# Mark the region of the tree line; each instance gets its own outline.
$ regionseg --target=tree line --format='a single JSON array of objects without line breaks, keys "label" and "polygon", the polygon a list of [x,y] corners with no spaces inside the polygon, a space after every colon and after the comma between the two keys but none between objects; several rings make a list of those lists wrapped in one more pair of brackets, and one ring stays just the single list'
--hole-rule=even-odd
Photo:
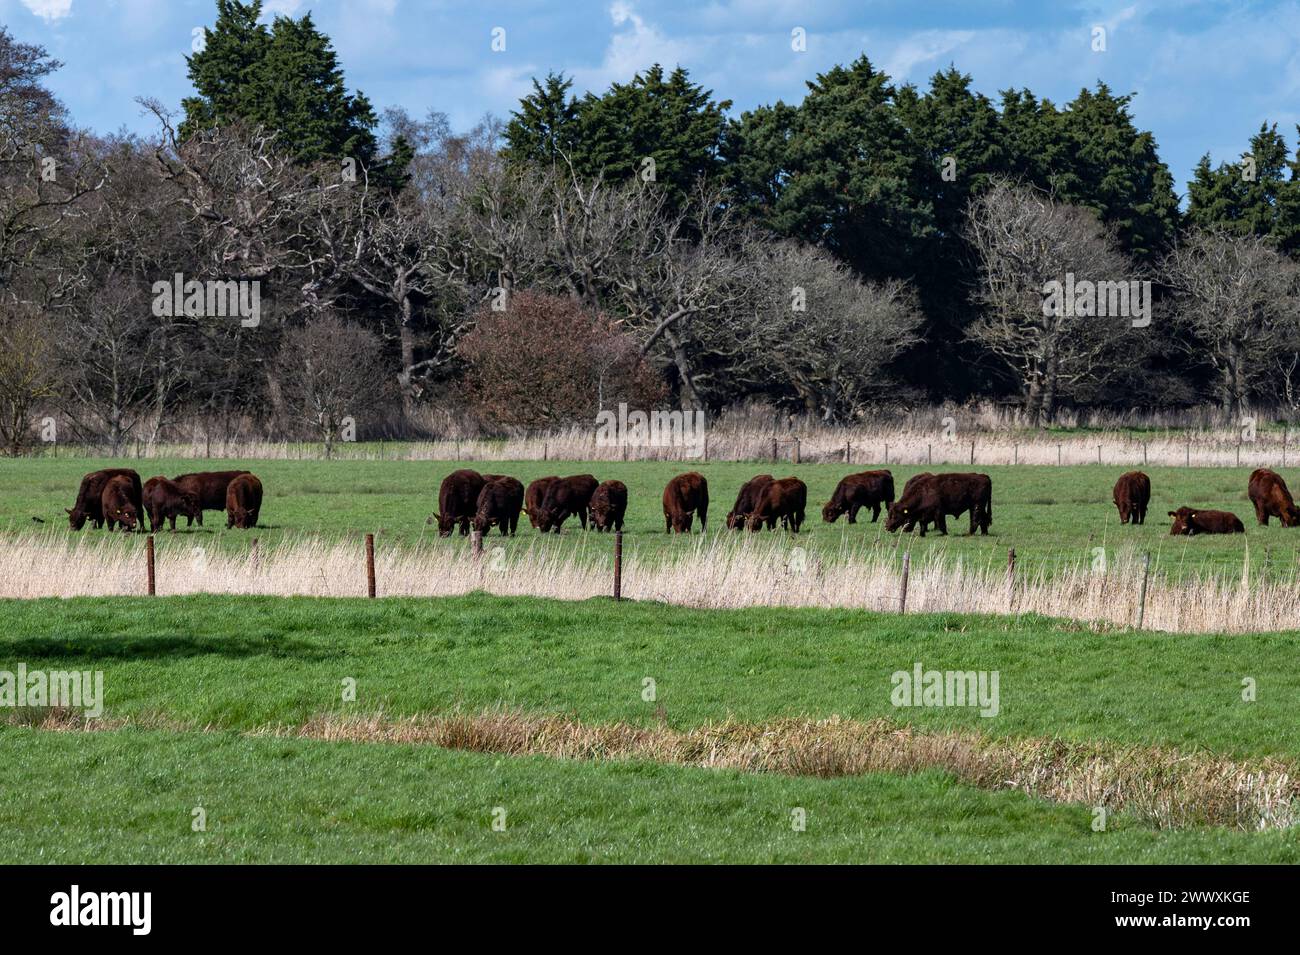
[{"label": "tree line", "polygon": [[[1135,126],[1130,99],[1099,83],[1061,106],[1021,88],[988,99],[954,66],[936,73],[925,89],[893,82],[864,56],[813,78],[800,104],[777,103],[738,114],[679,69],[651,68],[602,92],[576,96],[565,75],[541,76],[509,116],[455,132],[443,114],[379,110],[348,85],[331,43],[307,15],[263,21],[260,1],[217,0],[215,22],[187,65],[195,92],[179,107],[143,99],[157,126],[149,137],[79,130],[44,82],[61,64],[0,28],[0,435],[12,453],[39,439],[46,414],[70,441],[156,440],[195,416],[270,437],[309,433],[331,443],[350,420],[364,431],[413,434],[428,408],[459,408],[490,430],[582,424],[617,402],[720,408],[751,401],[830,422],[850,422],[908,405],[989,397],[1016,405],[1028,424],[1049,425],[1060,407],[1176,407],[1214,400],[1230,418],[1257,404],[1298,406],[1296,247],[1300,246],[1300,164],[1274,125],[1264,125],[1237,163],[1198,165],[1183,209],[1152,134]],[[256,316],[210,307],[215,296],[255,293]]]}]

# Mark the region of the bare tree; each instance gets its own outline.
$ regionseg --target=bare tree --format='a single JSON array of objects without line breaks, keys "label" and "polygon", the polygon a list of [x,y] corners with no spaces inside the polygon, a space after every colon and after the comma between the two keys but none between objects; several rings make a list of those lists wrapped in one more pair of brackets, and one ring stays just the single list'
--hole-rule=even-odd
[{"label": "bare tree", "polygon": [[353,427],[388,397],[380,382],[384,381],[381,342],[374,333],[330,314],[285,332],[275,363],[275,374],[282,390],[285,407],[298,423],[307,427],[322,441],[327,457],[331,455],[335,442],[345,437],[349,419]]},{"label": "bare tree", "polygon": [[1300,329],[1300,266],[1279,252],[1265,238],[1194,230],[1164,260],[1160,269],[1165,282],[1175,290],[1178,319],[1195,337],[1193,354],[1208,360],[1216,371],[1219,402],[1230,422],[1238,421],[1253,395],[1269,389],[1281,378],[1289,386]]},{"label": "bare tree", "polygon": [[0,439],[5,453],[15,457],[23,453],[31,446],[34,436],[33,413],[38,403],[52,399],[56,392],[55,357],[47,323],[33,307],[9,304],[0,309]]},{"label": "bare tree", "polygon": [[918,333],[922,318],[914,291],[905,282],[865,283],[823,250],[792,242],[767,242],[751,245],[751,273],[756,278],[752,333],[741,352],[732,359],[729,366],[769,393],[789,395],[802,411],[828,421],[849,421],[864,410],[870,398],[881,395],[888,380],[885,369],[901,352],[920,341]]},{"label": "bare tree", "polygon": [[1095,308],[1075,309],[1073,297],[1052,302],[1047,290],[1051,284],[1095,293],[1098,288],[1124,288],[1126,302],[1133,270],[1114,238],[1090,210],[1057,202],[1039,190],[999,181],[972,202],[968,217],[968,235],[980,261],[979,299],[985,310],[969,329],[968,336],[1007,362],[1020,379],[1023,411],[1030,423],[1042,427],[1052,422],[1059,399],[1084,382],[1097,384],[1140,361],[1149,343],[1128,314],[1098,314]]}]

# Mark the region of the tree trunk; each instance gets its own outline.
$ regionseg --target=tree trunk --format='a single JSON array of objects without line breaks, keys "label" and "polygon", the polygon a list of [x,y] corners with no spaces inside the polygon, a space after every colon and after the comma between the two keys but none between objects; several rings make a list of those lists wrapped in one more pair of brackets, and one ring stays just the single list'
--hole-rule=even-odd
[{"label": "tree trunk", "polygon": [[415,348],[414,331],[412,327],[413,309],[409,295],[402,297],[400,334],[401,370],[398,380],[402,398],[404,417],[409,425],[414,413],[413,367],[415,363]]},{"label": "tree trunk", "polygon": [[678,374],[680,383],[682,402],[685,409],[695,409],[703,406],[695,387],[689,357],[684,346],[672,328],[664,330],[663,336],[669,347],[674,367]]}]

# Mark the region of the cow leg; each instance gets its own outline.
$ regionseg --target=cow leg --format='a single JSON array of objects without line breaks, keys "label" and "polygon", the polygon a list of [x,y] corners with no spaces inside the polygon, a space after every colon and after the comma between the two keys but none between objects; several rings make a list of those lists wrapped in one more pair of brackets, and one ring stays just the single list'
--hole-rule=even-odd
[{"label": "cow leg", "polygon": [[935,522],[936,526],[940,533],[946,536],[948,532],[946,521],[946,516],[941,511]]},{"label": "cow leg", "polygon": [[1256,502],[1255,505],[1257,520],[1260,525],[1267,526],[1269,522],[1269,517],[1265,509],[1261,503]]},{"label": "cow leg", "polygon": [[881,504],[878,502],[872,505],[873,514],[872,519],[872,523],[877,523],[881,510]]}]

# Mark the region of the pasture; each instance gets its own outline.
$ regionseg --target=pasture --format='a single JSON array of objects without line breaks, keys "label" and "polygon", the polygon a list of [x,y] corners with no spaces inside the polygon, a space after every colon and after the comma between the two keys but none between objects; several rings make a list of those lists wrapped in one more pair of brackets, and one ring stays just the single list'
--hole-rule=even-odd
[{"label": "pasture", "polygon": [[[255,535],[264,546],[295,539],[341,540],[375,532],[378,547],[425,543],[448,548],[467,548],[463,537],[440,541],[425,519],[436,511],[438,485],[457,466],[512,475],[525,482],[549,474],[593,473],[599,480],[620,479],[630,489],[625,540],[626,553],[646,559],[687,545],[665,532],[660,497],[671,476],[693,468],[705,473],[710,489],[710,532],[726,535],[724,519],[740,486],[754,474],[797,475],[809,485],[807,519],[797,543],[815,557],[899,546],[905,535],[890,535],[866,513],[851,527],[843,517],[832,526],[822,523],[820,510],[843,475],[884,465],[770,462],[599,462],[525,461],[456,462],[343,460],[338,461],[43,458],[35,461],[0,461],[0,534],[49,531],[73,541],[65,516],[82,474],[106,466],[138,466],[142,479],[200,469],[249,468],[262,478],[267,493],[257,531],[226,530],[224,513],[207,512],[204,526],[157,534],[158,548],[242,550]],[[1123,466],[975,466],[993,479],[993,523],[988,537],[968,538],[966,517],[950,522],[950,535],[907,538],[914,557],[960,558],[971,566],[1002,566],[1011,547],[1022,569],[1051,576],[1064,567],[1089,566],[1097,548],[1151,552],[1155,569],[1175,580],[1210,573],[1240,576],[1248,550],[1256,578],[1291,581],[1300,563],[1300,530],[1257,526],[1245,491],[1251,468],[1147,467],[1154,488],[1146,526],[1121,526],[1110,495]],[[1183,505],[1233,511],[1246,522],[1244,536],[1170,538],[1167,512]],[[607,536],[583,533],[572,518],[560,536],[538,534],[522,518],[519,534],[507,547],[531,546],[602,553],[612,546]],[[897,487],[926,467],[890,465]],[[1300,489],[1300,472],[1283,470],[1282,475]],[[501,543],[495,531],[486,543]]]},{"label": "pasture", "polygon": [[[7,861],[620,861],[1129,862],[1300,861],[1294,814],[1300,810],[1295,632],[1150,633],[1037,617],[769,606],[699,610],[655,601],[544,600],[519,594],[365,599],[214,594],[3,601],[0,670],[102,671],[106,709],[98,722],[40,708],[5,712],[0,737],[10,758],[0,768]],[[1154,491],[1147,525],[1122,527],[1109,497],[1120,467],[976,467],[994,479],[992,533],[968,538],[966,518],[950,522],[950,536],[887,535],[881,522],[823,524],[820,511],[841,476],[869,465],[699,462],[710,484],[710,538],[754,538],[777,551],[798,546],[827,564],[911,550],[914,562],[999,569],[1014,546],[1022,573],[1062,578],[1065,593],[1102,548],[1109,554],[1149,552],[1160,573],[1196,589],[1196,577],[1249,578],[1292,590],[1300,557],[1300,530],[1256,526],[1245,492],[1249,469],[1148,468]],[[371,532],[381,555],[406,551],[408,569],[430,555],[469,568],[467,538],[440,539],[430,524],[439,483],[455,461],[139,461],[141,476],[246,466],[267,488],[258,529],[227,531],[223,514],[208,511],[205,526],[156,534],[161,559],[198,550],[243,558],[255,536],[266,554],[291,544],[354,545]],[[0,546],[97,540],[129,553],[133,582],[142,536],[69,531],[64,516],[82,474],[124,460],[50,459],[0,463]],[[699,540],[665,534],[659,496],[680,462],[490,462],[477,467],[522,479],[589,472],[629,486],[625,547],[633,571],[684,558],[715,559]],[[723,521],[741,483],[760,472],[803,477],[810,490],[805,532],[728,532]],[[999,673],[1001,704],[992,719],[969,707],[895,707],[890,675],[916,667]],[[524,519],[516,539],[486,538],[520,558],[518,577],[550,573],[547,554],[607,561],[613,541],[568,521],[561,536],[537,534]],[[1234,511],[1247,523],[1246,535],[1170,538],[1165,512],[1183,504]],[[884,764],[840,759],[861,733],[908,757]],[[1104,832],[1093,829],[1098,804],[1111,812]],[[921,468],[892,466],[898,487]],[[209,820],[203,832],[190,827],[196,806]],[[506,811],[505,831],[492,829],[495,810]],[[790,825],[796,808],[808,819],[802,832]]]},{"label": "pasture", "polygon": [[[638,759],[510,755],[469,738],[449,747],[375,740],[331,741],[297,734],[314,720],[377,716],[395,723],[429,714],[555,714],[594,728],[616,725],[686,732],[733,720],[742,725],[791,718],[886,719],[919,733],[968,732],[1015,749],[1031,739],[1057,740],[1059,772],[1071,772],[1068,746],[1105,747],[1127,774],[1126,793],[1170,783],[1150,754],[1175,753],[1296,767],[1300,752],[1292,711],[1299,687],[1292,634],[1205,636],[1095,633],[1043,619],[769,609],[713,611],[595,600],[576,603],[473,595],[436,601],[209,597],[5,602],[0,666],[104,671],[106,729],[34,729],[42,714],[17,714],[0,732],[8,758],[0,767],[0,826],[14,835],[0,852],[7,861],[642,861],[1119,862],[1300,861],[1295,828],[1248,833],[1226,824],[1162,826],[1141,812],[1116,811],[1104,832],[1093,831],[1090,805],[969,784],[941,768],[898,774],[820,775],[811,753],[804,773],[741,771]],[[1002,709],[990,720],[967,708],[895,709],[890,702],[890,673],[918,662],[933,666],[1000,670]],[[1243,674],[1258,680],[1258,699],[1247,704],[1239,693]],[[490,827],[495,806],[508,812],[505,832]],[[807,830],[793,831],[789,814],[806,809]],[[206,831],[190,828],[195,806],[206,812]],[[343,679],[356,680],[356,700],[342,699]],[[656,700],[644,699],[644,678],[656,680]]]}]

